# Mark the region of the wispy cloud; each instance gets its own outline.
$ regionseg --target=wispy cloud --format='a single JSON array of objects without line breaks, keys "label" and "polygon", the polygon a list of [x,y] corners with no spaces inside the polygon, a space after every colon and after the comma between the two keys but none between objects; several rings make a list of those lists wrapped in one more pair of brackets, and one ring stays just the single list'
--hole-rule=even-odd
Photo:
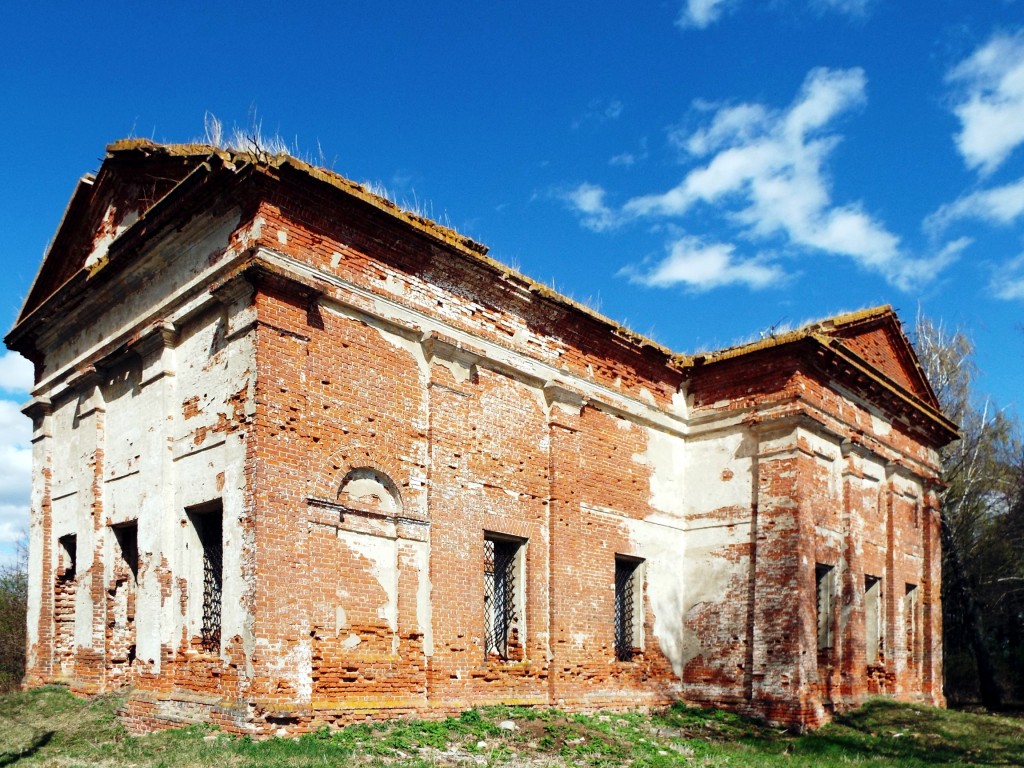
[{"label": "wispy cloud", "polygon": [[841,13],[853,17],[862,17],[866,15],[869,8],[873,3],[873,0],[812,0],[812,5],[822,9]]},{"label": "wispy cloud", "polygon": [[1005,300],[1024,300],[1024,252],[1018,256],[1002,265],[996,270],[990,283],[990,287],[996,297]]},{"label": "wispy cloud", "polygon": [[[635,219],[651,219],[678,224],[695,235],[687,220],[699,206],[719,217],[742,240],[751,242],[780,238],[789,249],[822,253],[849,258],[862,267],[883,275],[890,283],[906,291],[928,280],[957,256],[966,243],[962,240],[940,248],[936,254],[918,258],[906,251],[898,238],[857,202],[835,203],[832,197],[827,161],[841,140],[834,123],[866,102],[866,77],[861,69],[836,70],[812,69],[790,107],[781,110],[754,103],[703,109],[711,113],[705,125],[690,133],[674,132],[671,139],[686,152],[692,166],[678,185],[668,190],[633,197],[617,209],[609,204],[606,190],[594,184],[581,184],[566,200],[578,212],[584,225],[601,232]],[[760,256],[741,258],[734,248],[684,239],[677,249],[673,243],[666,261],[648,272],[648,284],[663,285],[673,282],[693,284],[685,275],[707,287],[728,283],[709,279],[703,271],[716,264],[720,274],[738,276],[728,281],[761,288],[784,273],[777,267],[771,267]]]},{"label": "wispy cloud", "polygon": [[[725,14],[733,12],[739,7],[741,0],[685,0],[676,24],[684,29],[705,29],[717,21]],[[808,6],[819,11],[835,12],[855,18],[865,16],[874,0],[808,0]]]},{"label": "wispy cloud", "polygon": [[616,167],[623,167],[628,168],[633,166],[637,163],[647,159],[649,153],[646,137],[640,140],[637,151],[628,151],[615,155],[609,159],[609,165]]},{"label": "wispy cloud", "polygon": [[595,231],[604,231],[617,225],[619,217],[606,203],[606,191],[599,186],[588,183],[582,183],[577,187],[562,194],[562,199],[580,215],[583,225]]},{"label": "wispy cloud", "polygon": [[1012,183],[967,194],[953,202],[942,206],[926,220],[926,229],[933,232],[940,232],[956,220],[973,219],[999,225],[1013,224],[1024,215],[1024,178]]},{"label": "wispy cloud", "polygon": [[1012,35],[1001,33],[995,35],[949,73],[948,80],[957,90],[953,110],[961,123],[961,128],[956,137],[956,144],[968,167],[987,175],[999,167],[1024,140],[1024,30]]},{"label": "wispy cloud", "polygon": [[616,120],[620,118],[625,108],[624,103],[618,99],[593,99],[588,105],[583,114],[573,120],[572,125],[573,130],[578,129],[588,122],[603,123]]}]

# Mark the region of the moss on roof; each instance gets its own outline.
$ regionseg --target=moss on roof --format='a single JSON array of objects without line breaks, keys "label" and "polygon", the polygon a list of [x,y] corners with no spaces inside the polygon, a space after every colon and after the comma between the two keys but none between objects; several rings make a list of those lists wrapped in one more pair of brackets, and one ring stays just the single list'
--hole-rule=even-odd
[{"label": "moss on roof", "polygon": [[895,312],[889,304],[851,312],[808,323],[796,329],[777,333],[772,332],[755,341],[743,343],[718,350],[688,356],[685,364],[696,365],[717,362],[810,338],[815,338],[827,344],[835,337],[833,332],[845,327],[890,317],[897,323]]},{"label": "moss on roof", "polygon": [[669,364],[676,365],[681,356],[661,344],[630,329],[487,255],[488,247],[430,219],[403,209],[392,201],[374,193],[334,171],[316,166],[284,153],[271,155],[255,151],[227,149],[203,143],[159,144],[146,139],[135,138],[116,141],[107,146],[108,157],[135,153],[204,159],[214,155],[233,167],[249,163],[271,169],[288,168],[352,196],[395,218],[432,239],[485,266],[499,276],[552,303],[559,304],[609,327],[614,335],[639,348],[648,348],[664,356]]}]

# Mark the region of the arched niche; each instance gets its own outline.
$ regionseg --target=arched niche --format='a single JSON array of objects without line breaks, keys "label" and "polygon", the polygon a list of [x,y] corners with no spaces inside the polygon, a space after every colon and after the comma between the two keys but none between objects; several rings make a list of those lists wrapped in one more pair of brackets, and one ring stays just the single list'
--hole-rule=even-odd
[{"label": "arched niche", "polygon": [[400,492],[394,481],[386,473],[371,467],[356,467],[347,472],[338,485],[337,503],[350,508],[371,510],[390,515],[399,514],[402,510],[402,501]]}]

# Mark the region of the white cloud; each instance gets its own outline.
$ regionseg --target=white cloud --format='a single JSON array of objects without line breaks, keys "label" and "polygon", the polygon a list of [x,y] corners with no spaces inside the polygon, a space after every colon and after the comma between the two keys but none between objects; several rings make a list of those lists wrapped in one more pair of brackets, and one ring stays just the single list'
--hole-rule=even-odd
[{"label": "white cloud", "polygon": [[974,242],[970,237],[962,237],[945,244],[933,255],[903,260],[900,264],[894,284],[904,290],[908,291],[934,280],[944,269],[957,260],[965,249]]},{"label": "white cloud", "polygon": [[29,501],[31,485],[31,449],[29,443],[31,435],[31,422],[20,412],[18,402],[0,398],[0,565],[13,564],[16,558],[15,544],[21,541],[28,527],[29,517]]},{"label": "white cloud", "polygon": [[765,132],[770,113],[760,104],[743,104],[733,107],[701,103],[697,106],[704,111],[714,110],[715,114],[710,126],[698,130],[688,136],[681,130],[673,131],[670,137],[675,143],[694,156],[702,156],[723,146],[737,141],[748,142]]},{"label": "white cloud", "polygon": [[990,286],[996,297],[1005,300],[1019,300],[1024,301],[1024,252],[1002,266],[993,276]]},{"label": "white cloud", "polygon": [[691,28],[704,29],[717,20],[727,8],[735,4],[735,0],[687,0],[677,21],[678,25],[684,28]]},{"label": "white cloud", "polygon": [[[20,412],[19,402],[0,397],[0,565],[14,564],[16,557],[15,544],[22,540],[28,527],[31,483],[31,421]],[[0,390],[18,394],[27,393],[33,382],[33,367],[29,362],[13,351],[0,355]]]},{"label": "white cloud", "polygon": [[17,402],[0,398],[0,505],[27,506],[29,497],[31,482],[31,421],[21,413]]},{"label": "white cloud", "polygon": [[737,213],[761,234],[786,230],[800,239],[813,238],[813,233],[825,224],[819,220],[830,202],[822,164],[837,143],[837,138],[821,132],[831,121],[864,101],[865,77],[860,69],[836,71],[817,69],[808,74],[797,100],[785,111],[772,111],[756,103],[718,109],[709,126],[693,133],[683,144],[692,155],[711,158],[704,165],[689,172],[678,186],[668,192],[637,197],[625,204],[624,210],[631,215],[685,215],[697,202],[720,203],[727,197],[743,200],[748,204]]},{"label": "white cloud", "polygon": [[861,17],[865,15],[873,0],[813,0],[812,4],[817,6],[825,10],[831,10],[854,17]]},{"label": "white cloud", "polygon": [[926,229],[938,233],[953,222],[964,219],[976,219],[999,225],[1008,225],[1013,223],[1024,215],[1024,177],[1017,181],[1006,185],[982,190],[962,196],[952,203],[944,205],[928,217],[925,223]]},{"label": "white cloud", "polygon": [[969,168],[988,174],[1000,166],[1018,145],[1024,142],[1024,30],[1013,35],[998,33],[949,73],[948,80],[959,88],[953,109],[961,123],[961,129],[956,138],[957,147]]},{"label": "white cloud", "polygon": [[605,203],[606,192],[602,187],[587,183],[583,183],[561,196],[581,217],[582,223],[587,227],[595,231],[603,231],[616,225],[617,216]]},{"label": "white cloud", "polygon": [[647,137],[641,138],[635,151],[626,151],[614,156],[609,159],[609,165],[613,166],[629,168],[640,162],[645,160],[649,157]]},{"label": "white cloud", "polygon": [[11,351],[7,351],[0,355],[0,391],[28,392],[33,383],[33,367],[31,363],[19,354]]},{"label": "white cloud", "polygon": [[[814,69],[807,76],[798,95],[787,109],[775,109],[756,103],[725,106],[697,105],[709,115],[705,125],[687,134],[677,130],[669,138],[695,162],[678,185],[666,191],[641,195],[626,201],[619,210],[611,205],[604,187],[583,183],[565,198],[587,227],[601,232],[641,218],[683,226],[694,235],[689,216],[706,222],[708,211],[721,217],[739,241],[781,240],[788,253],[817,252],[851,259],[863,268],[879,273],[894,286],[907,291],[929,280],[959,255],[967,241],[956,241],[941,248],[937,254],[923,257],[908,253],[899,239],[857,202],[834,203],[826,165],[841,140],[833,125],[842,117],[865,103],[866,79],[861,69],[836,70]],[[682,273],[702,276],[695,282],[685,277],[675,280],[705,289],[733,283],[760,288],[778,280],[783,271],[757,258],[741,258],[732,246],[708,245],[686,238],[670,245],[670,256],[640,280],[650,285],[665,285]]]},{"label": "white cloud", "polygon": [[616,120],[621,116],[625,108],[624,103],[618,99],[592,99],[588,105],[586,110],[583,114],[572,121],[571,126],[574,130],[579,129],[589,122],[599,124]]},{"label": "white cloud", "polygon": [[[740,0],[686,0],[677,19],[677,25],[684,29],[692,28],[705,29],[722,17],[724,13],[733,11],[739,4]],[[812,8],[823,11],[832,11],[853,17],[863,17],[874,0],[809,0],[808,5]]]},{"label": "white cloud", "polygon": [[780,282],[785,278],[784,270],[761,257],[741,259],[735,257],[733,245],[725,243],[704,243],[697,237],[685,236],[670,244],[669,255],[652,269],[642,273],[635,268],[627,268],[624,272],[631,280],[648,286],[663,287],[681,284],[697,291],[704,291],[729,285],[745,285],[754,289],[761,289]]},{"label": "white cloud", "polygon": [[22,540],[28,528],[29,514],[28,505],[18,505],[0,504],[0,545],[7,545],[14,544]]}]

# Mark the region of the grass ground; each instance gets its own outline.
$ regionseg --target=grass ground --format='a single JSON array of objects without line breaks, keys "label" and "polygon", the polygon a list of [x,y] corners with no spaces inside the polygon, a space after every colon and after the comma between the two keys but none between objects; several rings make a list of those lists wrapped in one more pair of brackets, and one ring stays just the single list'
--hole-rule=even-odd
[{"label": "grass ground", "polygon": [[825,766],[1024,765],[1024,720],[948,711],[876,700],[812,734],[793,736],[723,712],[677,707],[653,715],[609,713],[590,715],[500,707],[472,711],[441,721],[399,721],[352,726],[335,732],[327,729],[295,739],[252,740],[227,736],[207,727],[197,726],[140,737],[129,737],[116,719],[117,696],[82,701],[55,687],[0,697],[0,766],[134,766],[211,768],[352,765],[416,768],[431,766],[523,766],[527,768],[560,768],[567,766],[654,768],[673,766]]}]

